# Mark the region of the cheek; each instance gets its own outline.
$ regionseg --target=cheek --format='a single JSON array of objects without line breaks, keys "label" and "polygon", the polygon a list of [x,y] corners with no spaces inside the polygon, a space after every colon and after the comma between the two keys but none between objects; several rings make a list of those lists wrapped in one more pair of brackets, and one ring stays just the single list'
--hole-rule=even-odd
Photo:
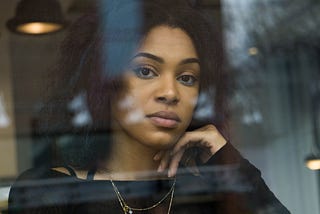
[{"label": "cheek", "polygon": [[125,95],[120,98],[115,107],[114,116],[115,116],[117,120],[121,120],[121,124],[122,123],[129,125],[134,124],[141,122],[144,118],[144,114],[143,110],[140,106],[138,101],[137,98],[131,95]]},{"label": "cheek", "polygon": [[190,105],[193,110],[197,104],[198,100],[198,96],[196,95],[192,97],[188,100],[188,105]]},{"label": "cheek", "polygon": [[189,93],[187,99],[183,100],[185,101],[181,103],[181,112],[185,120],[184,121],[184,125],[183,125],[185,129],[189,126],[193,117],[195,109],[197,104],[198,98],[198,93],[192,92],[194,93]]},{"label": "cheek", "polygon": [[198,92],[196,91],[186,91],[183,96],[184,96],[184,101],[182,105],[189,111],[193,112],[193,111],[195,108],[197,104],[198,100]]}]

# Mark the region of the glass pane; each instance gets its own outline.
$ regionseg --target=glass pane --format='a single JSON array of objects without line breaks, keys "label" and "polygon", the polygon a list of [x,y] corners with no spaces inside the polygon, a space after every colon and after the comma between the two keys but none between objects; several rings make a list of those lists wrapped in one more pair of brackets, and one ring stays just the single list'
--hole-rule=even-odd
[{"label": "glass pane", "polygon": [[[2,0],[0,10],[0,177],[0,212],[19,213],[31,212],[76,213],[81,211],[91,213],[258,213],[319,213],[319,178],[317,162],[320,157],[319,114],[320,81],[319,70],[319,46],[320,2],[311,0],[300,1],[296,0],[261,1],[245,0],[180,0],[176,1],[136,0],[24,0],[18,1]],[[307,167],[308,160],[312,165],[313,170]]]}]

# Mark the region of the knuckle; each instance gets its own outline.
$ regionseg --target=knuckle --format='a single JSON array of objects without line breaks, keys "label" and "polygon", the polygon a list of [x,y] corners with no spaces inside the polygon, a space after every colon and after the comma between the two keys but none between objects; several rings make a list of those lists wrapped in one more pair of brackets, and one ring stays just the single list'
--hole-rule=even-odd
[{"label": "knuckle", "polygon": [[208,124],[207,127],[208,129],[213,130],[218,130],[215,128],[217,127],[212,124]]}]

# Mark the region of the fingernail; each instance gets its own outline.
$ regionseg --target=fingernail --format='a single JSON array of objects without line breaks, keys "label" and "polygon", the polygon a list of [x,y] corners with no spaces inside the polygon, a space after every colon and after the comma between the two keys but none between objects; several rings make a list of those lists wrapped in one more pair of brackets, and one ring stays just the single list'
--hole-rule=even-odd
[{"label": "fingernail", "polygon": [[171,169],[169,170],[168,171],[168,177],[173,177],[174,175],[174,173],[172,169]]}]

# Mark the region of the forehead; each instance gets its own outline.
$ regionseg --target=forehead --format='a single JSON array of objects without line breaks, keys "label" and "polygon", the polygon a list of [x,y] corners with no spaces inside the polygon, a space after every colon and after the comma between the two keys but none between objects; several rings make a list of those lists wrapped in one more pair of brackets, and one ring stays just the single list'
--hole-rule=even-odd
[{"label": "forehead", "polygon": [[193,43],[190,37],[182,29],[178,28],[173,28],[165,25],[163,26],[158,26],[151,29],[142,40],[138,49],[138,52],[148,52],[157,55],[169,55],[173,57],[180,58],[191,58],[189,57],[197,58],[197,54]]}]

